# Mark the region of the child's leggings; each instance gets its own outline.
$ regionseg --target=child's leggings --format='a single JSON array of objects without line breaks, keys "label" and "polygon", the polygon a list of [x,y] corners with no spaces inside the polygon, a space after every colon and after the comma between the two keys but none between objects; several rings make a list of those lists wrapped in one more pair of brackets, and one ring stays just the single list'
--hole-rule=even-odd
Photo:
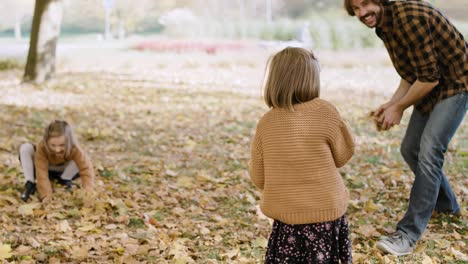
[{"label": "child's leggings", "polygon": [[[25,143],[20,146],[19,153],[20,162],[21,164],[26,181],[35,182],[34,158],[35,152],[35,146],[30,143]],[[60,178],[63,180],[72,180],[77,177],[74,177],[79,173],[79,169],[74,161],[69,161],[65,163],[60,165],[49,165],[48,169],[50,172],[61,173]]]}]

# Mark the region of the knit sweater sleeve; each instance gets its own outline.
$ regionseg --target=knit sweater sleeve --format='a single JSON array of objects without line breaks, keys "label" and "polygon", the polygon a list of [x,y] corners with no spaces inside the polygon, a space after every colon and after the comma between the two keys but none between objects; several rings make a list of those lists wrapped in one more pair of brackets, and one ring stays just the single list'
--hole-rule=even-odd
[{"label": "knit sweater sleeve", "polygon": [[49,179],[48,171],[49,163],[46,152],[44,148],[44,143],[40,142],[36,148],[36,152],[34,158],[34,163],[36,175],[36,182],[37,190],[39,195],[39,199],[42,200],[51,196],[52,194],[52,190],[51,183]]},{"label": "knit sweater sleeve", "polygon": [[338,169],[343,166],[350,160],[354,153],[355,146],[354,141],[349,125],[343,120],[335,108],[334,110],[336,114],[333,127],[331,129],[329,141],[330,146],[335,164]]},{"label": "knit sweater sleeve", "polygon": [[263,156],[261,144],[261,140],[258,129],[257,127],[257,132],[254,137],[251,146],[251,159],[249,165],[249,169],[251,178],[253,182],[259,189],[263,190],[264,188],[264,171]]},{"label": "knit sweater sleeve", "polygon": [[78,167],[81,181],[82,188],[83,188],[87,190],[92,190],[94,185],[94,178],[95,178],[93,166],[91,162],[87,156],[81,148],[74,146],[70,158],[75,161]]}]

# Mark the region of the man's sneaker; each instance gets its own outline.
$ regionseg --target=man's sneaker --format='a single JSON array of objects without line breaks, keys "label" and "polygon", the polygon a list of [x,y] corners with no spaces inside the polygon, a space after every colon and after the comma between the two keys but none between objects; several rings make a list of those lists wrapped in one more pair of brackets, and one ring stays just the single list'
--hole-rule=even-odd
[{"label": "man's sneaker", "polygon": [[27,181],[25,185],[25,190],[22,194],[21,197],[22,200],[26,202],[29,198],[29,196],[35,193],[36,189],[36,184],[30,181]]},{"label": "man's sneaker", "polygon": [[411,253],[413,249],[413,246],[411,242],[401,233],[397,231],[393,234],[392,235],[387,237],[383,237],[376,243],[376,247],[380,250],[386,253],[388,253],[396,256],[400,256],[407,255]]}]

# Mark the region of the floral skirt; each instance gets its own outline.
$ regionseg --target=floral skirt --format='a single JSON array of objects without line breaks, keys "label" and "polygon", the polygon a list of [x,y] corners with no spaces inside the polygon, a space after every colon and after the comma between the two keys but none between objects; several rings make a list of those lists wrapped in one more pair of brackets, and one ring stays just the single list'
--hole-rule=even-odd
[{"label": "floral skirt", "polygon": [[272,232],[269,239],[267,252],[265,259],[265,263],[269,264],[290,263],[315,263],[319,264],[326,263],[352,263],[351,243],[349,237],[348,221],[345,213],[341,218],[334,221],[300,225],[289,225],[278,221],[274,221]]}]

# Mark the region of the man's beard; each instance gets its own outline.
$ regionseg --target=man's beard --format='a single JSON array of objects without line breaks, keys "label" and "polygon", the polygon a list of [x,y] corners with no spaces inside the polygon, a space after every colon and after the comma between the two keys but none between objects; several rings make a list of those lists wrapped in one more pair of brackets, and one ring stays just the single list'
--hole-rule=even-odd
[{"label": "man's beard", "polygon": [[[377,27],[380,23],[382,18],[382,11],[378,12],[370,12],[367,14],[363,16],[359,19],[362,23],[371,28]],[[365,18],[369,16],[371,16],[375,17],[375,24],[373,25],[368,25],[366,22]]]}]

